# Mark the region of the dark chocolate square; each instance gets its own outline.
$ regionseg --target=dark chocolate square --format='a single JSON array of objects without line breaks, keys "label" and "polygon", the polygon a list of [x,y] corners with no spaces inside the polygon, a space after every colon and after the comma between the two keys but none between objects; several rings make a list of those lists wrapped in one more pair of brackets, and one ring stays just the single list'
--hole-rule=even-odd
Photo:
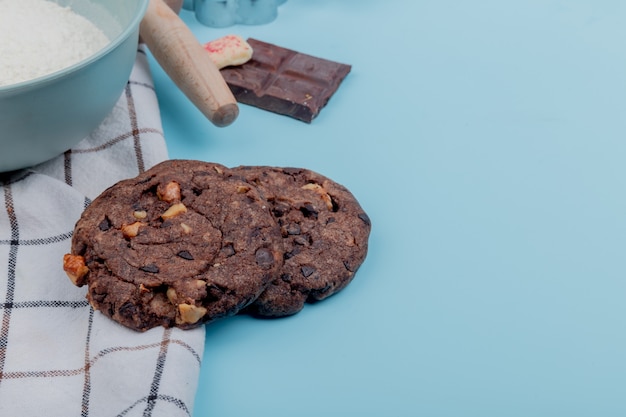
[{"label": "dark chocolate square", "polygon": [[251,38],[247,40],[253,49],[253,55],[250,61],[242,65],[223,68],[221,72],[237,101],[276,113],[288,116],[309,123],[316,117],[350,71],[352,66],[301,53]]}]

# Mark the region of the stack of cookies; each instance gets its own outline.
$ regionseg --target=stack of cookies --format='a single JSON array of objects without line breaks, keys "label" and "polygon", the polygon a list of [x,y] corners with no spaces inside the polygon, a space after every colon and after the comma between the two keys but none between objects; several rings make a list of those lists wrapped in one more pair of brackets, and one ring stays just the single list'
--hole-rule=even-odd
[{"label": "stack of cookies", "polygon": [[76,224],[72,241],[71,253],[64,256],[64,269],[76,286],[88,285],[87,297],[93,308],[125,326],[142,332],[157,326],[191,328],[239,313],[270,317],[288,316],[299,312],[307,302],[320,301],[342,289],[350,282],[365,258],[371,225],[369,218],[350,191],[324,176],[306,169],[253,166],[230,168],[214,163],[186,160],[168,160],[132,179],[121,181],[105,191],[90,204]]}]

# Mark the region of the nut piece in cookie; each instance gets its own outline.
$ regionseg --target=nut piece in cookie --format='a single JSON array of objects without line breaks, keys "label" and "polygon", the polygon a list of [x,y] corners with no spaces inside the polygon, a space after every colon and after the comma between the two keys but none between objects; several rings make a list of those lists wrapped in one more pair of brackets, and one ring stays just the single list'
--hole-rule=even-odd
[{"label": "nut piece in cookie", "polygon": [[66,273],[70,279],[75,285],[80,286],[84,285],[84,277],[88,274],[89,270],[85,263],[84,257],[76,255],[65,254],[63,260],[63,268]]}]

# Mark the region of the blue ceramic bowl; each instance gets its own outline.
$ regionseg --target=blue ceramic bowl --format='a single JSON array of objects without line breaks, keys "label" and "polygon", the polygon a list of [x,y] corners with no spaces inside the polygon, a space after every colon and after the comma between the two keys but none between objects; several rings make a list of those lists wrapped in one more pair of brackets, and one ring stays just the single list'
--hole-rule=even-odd
[{"label": "blue ceramic bowl", "polygon": [[71,7],[73,11],[87,18],[104,32],[111,41],[107,46],[92,56],[72,66],[32,80],[0,87],[0,173],[27,167],[46,161],[68,150],[95,129],[111,111],[124,89],[135,61],[139,34],[139,25],[146,11],[148,0],[53,0],[58,4]]}]

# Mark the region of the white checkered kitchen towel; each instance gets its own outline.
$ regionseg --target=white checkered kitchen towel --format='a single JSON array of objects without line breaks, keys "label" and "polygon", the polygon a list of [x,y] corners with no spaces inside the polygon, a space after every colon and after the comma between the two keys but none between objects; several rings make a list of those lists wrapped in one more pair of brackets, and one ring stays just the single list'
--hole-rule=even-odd
[{"label": "white checkered kitchen towel", "polygon": [[131,416],[174,417],[191,415],[204,343],[204,328],[187,331],[158,328],[142,333],[126,329],[91,309],[85,298],[85,288],[74,287],[62,269],[62,254],[69,252],[73,227],[86,205],[106,188],[121,179],[131,177],[167,158],[159,111],[145,51],[140,47],[131,77],[114,110],[96,131],[71,150],[53,160],[9,176],[0,176],[0,416],[38,417],[107,416]]}]

